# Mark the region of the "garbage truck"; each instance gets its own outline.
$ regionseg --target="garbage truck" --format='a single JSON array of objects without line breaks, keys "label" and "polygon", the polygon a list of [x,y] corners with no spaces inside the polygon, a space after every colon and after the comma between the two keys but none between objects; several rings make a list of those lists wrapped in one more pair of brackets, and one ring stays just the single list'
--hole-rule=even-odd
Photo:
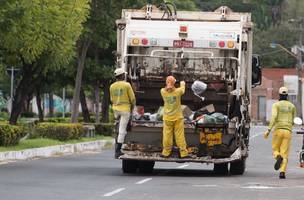
[{"label": "garbage truck", "polygon": [[[189,162],[213,164],[215,174],[225,174],[242,175],[245,170],[249,144],[251,88],[261,83],[261,73],[259,57],[252,54],[252,30],[253,26],[250,13],[233,12],[229,7],[222,6],[214,11],[207,12],[197,11],[177,11],[174,5],[165,4],[161,7],[157,7],[150,4],[140,9],[123,9],[121,19],[116,20],[117,30],[117,67],[123,68],[128,74],[128,80],[131,84],[135,93],[137,106],[134,110],[131,126],[126,136],[122,149],[123,155],[118,158],[122,160],[122,169],[124,173],[132,173],[139,172],[148,173],[153,171],[155,162]],[[182,96],[183,112],[185,119],[185,137],[190,157],[186,159],[178,157],[178,148],[174,144],[171,157],[161,158],[162,144],[162,130],[163,124],[161,114],[163,101],[159,90],[165,86],[167,75],[173,75],[177,81],[186,81],[186,93]],[[190,88],[195,81],[200,81],[207,85],[206,91],[198,96]],[[220,121],[211,117],[215,114],[221,117]],[[204,117],[212,120],[201,120]]]}]

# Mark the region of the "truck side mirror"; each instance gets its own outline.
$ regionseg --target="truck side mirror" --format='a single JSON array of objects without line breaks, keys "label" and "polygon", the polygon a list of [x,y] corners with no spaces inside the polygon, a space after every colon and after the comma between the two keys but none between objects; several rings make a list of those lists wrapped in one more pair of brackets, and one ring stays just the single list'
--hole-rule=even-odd
[{"label": "truck side mirror", "polygon": [[260,59],[259,55],[253,55],[252,58],[252,87],[257,87],[255,86],[261,85],[262,79],[261,66]]}]

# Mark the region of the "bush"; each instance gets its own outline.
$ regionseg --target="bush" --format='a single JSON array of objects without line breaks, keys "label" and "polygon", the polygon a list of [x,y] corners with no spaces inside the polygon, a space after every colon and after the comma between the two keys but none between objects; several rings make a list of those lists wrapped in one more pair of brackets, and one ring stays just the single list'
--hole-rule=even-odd
[{"label": "bush", "polygon": [[8,120],[9,118],[9,114],[6,112],[0,112],[0,120]]},{"label": "bush", "polygon": [[95,133],[98,135],[110,136],[114,135],[115,127],[116,126],[112,123],[101,123],[97,124],[94,124],[95,128]]},{"label": "bush", "polygon": [[59,123],[51,123],[45,122],[47,123],[39,123],[35,128],[35,135],[39,137],[49,138],[52,139],[56,139],[62,141],[64,141],[72,139],[78,139],[84,136],[84,130],[82,124]]},{"label": "bush", "polygon": [[1,123],[0,126],[0,146],[7,146],[16,145],[19,143],[20,139],[26,135],[26,129],[22,126],[11,125],[3,123]]},{"label": "bush", "polygon": [[71,119],[67,117],[66,118],[58,117],[55,117],[51,118],[47,118],[43,121],[45,122],[60,123],[69,123]]},{"label": "bush", "polygon": [[28,118],[33,118],[37,116],[37,114],[33,112],[23,112],[22,114],[21,112],[21,117]]}]

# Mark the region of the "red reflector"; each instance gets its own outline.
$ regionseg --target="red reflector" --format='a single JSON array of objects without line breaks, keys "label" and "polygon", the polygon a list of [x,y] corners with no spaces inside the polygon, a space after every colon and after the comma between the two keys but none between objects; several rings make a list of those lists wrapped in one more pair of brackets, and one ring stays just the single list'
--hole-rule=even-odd
[{"label": "red reflector", "polygon": [[149,39],[144,38],[143,40],[142,38],[142,43],[143,45],[147,45],[149,41],[147,40]]},{"label": "red reflector", "polygon": [[218,44],[220,48],[221,46],[221,48],[225,47],[225,42],[224,41],[220,41]]},{"label": "red reflector", "polygon": [[187,26],[180,26],[180,32],[187,32]]}]

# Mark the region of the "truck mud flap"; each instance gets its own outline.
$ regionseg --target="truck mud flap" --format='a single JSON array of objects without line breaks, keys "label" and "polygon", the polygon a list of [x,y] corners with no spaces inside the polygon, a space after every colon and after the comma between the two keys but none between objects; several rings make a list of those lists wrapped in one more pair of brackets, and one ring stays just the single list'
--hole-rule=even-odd
[{"label": "truck mud flap", "polygon": [[189,158],[177,158],[173,157],[165,158],[160,157],[160,153],[145,153],[137,151],[132,151],[124,152],[125,154],[119,157],[119,159],[128,160],[140,160],[149,161],[170,162],[186,162],[207,163],[228,163],[236,161],[242,159],[242,158],[247,157],[247,149],[241,150],[241,148],[238,148],[230,157],[226,158],[212,158],[209,156],[202,157],[192,156]]}]

